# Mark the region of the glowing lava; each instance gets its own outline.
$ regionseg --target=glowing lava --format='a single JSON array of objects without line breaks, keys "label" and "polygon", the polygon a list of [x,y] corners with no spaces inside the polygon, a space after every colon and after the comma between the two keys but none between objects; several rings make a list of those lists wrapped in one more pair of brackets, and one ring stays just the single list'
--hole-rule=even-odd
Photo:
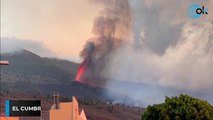
[{"label": "glowing lava", "polygon": [[83,77],[88,66],[89,60],[90,59],[85,59],[81,64],[78,70],[77,75],[75,80],[79,82],[84,82],[83,79]]}]

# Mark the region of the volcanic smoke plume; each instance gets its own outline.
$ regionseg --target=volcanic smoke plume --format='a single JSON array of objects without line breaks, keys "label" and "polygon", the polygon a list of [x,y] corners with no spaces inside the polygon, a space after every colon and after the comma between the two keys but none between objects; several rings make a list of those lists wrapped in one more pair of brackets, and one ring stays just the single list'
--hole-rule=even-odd
[{"label": "volcanic smoke plume", "polygon": [[[102,86],[113,92],[106,93],[106,95],[116,102],[130,104],[146,106],[150,104],[155,104],[164,101],[164,96],[174,96],[180,94],[186,94],[208,100],[213,104],[213,87],[212,75],[213,67],[213,23],[212,19],[204,18],[201,19],[202,22],[195,22],[195,23],[187,18],[179,16],[183,14],[183,10],[187,10],[188,6],[181,6],[180,1],[165,2],[157,0],[150,1],[146,0],[92,0],[92,1],[104,3],[105,9],[101,11],[99,16],[94,21],[94,25],[93,29],[94,37],[89,39],[81,53],[81,56],[84,60],[80,66],[76,79],[77,81],[86,83],[91,85]],[[129,2],[131,6],[130,9]]]},{"label": "volcanic smoke plume", "polygon": [[131,38],[132,30],[131,26],[132,23],[131,10],[127,0],[110,0],[106,1],[101,1],[104,2],[105,6],[104,10],[101,11],[99,16],[95,19],[94,24],[94,26],[92,32],[96,36],[90,39],[89,39],[85,46],[80,55],[84,60],[81,64],[78,71],[76,78],[76,81],[83,82],[89,84],[100,86],[101,86],[105,85],[107,78],[107,77],[104,72],[105,72],[105,66],[107,66],[112,54],[114,53],[115,49],[120,47],[121,46],[128,40]]}]

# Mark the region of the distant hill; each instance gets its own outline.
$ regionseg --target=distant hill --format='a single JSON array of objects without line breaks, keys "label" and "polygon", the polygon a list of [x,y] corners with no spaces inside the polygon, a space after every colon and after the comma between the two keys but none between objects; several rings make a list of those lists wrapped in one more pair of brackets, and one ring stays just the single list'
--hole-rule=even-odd
[{"label": "distant hill", "polygon": [[[70,101],[70,97],[75,96],[78,98],[81,108],[84,108],[85,111],[89,120],[124,120],[128,120],[139,119],[141,114],[144,109],[138,107],[134,107],[126,106],[123,104],[113,104],[113,100],[107,97],[106,92],[114,95],[118,98],[126,99],[126,96],[121,96],[109,90],[102,88],[91,86],[74,81],[77,71],[79,64],[65,60],[48,58],[43,58],[27,50],[23,50],[15,53],[2,54],[1,57],[2,60],[8,60],[11,64],[8,66],[1,66],[1,92],[2,98],[1,102],[3,102],[7,99],[41,99],[45,110],[44,117],[48,119],[48,111],[52,104],[52,97],[53,92],[59,92],[62,99]],[[31,118],[30,119],[34,120],[38,120],[40,118]],[[23,118],[20,120],[28,120],[28,118]],[[5,107],[3,103],[2,109]]]},{"label": "distant hill", "polygon": [[64,96],[68,96],[70,97],[74,95],[80,98],[90,98],[108,100],[102,94],[105,90],[105,89],[94,87],[76,82],[74,82],[75,77],[79,64],[65,60],[48,58],[43,58],[27,50],[22,50],[14,53],[2,54],[1,57],[2,60],[8,60],[11,64],[8,66],[1,66],[1,82],[3,91],[16,92],[27,94],[31,93],[32,94],[37,94],[50,95],[55,91],[59,92]]},{"label": "distant hill", "polygon": [[[59,68],[64,71],[69,73],[69,75],[70,73],[72,77],[73,77],[77,76],[76,75],[78,68],[79,64],[77,63],[71,62],[67,60],[63,60],[55,58],[56,59],[50,58],[43,58],[44,60],[45,61],[50,64],[58,68]],[[74,78],[73,79],[71,78],[73,81],[74,79]]]},{"label": "distant hill", "polygon": [[[73,80],[74,82],[76,72],[78,67],[78,64],[69,61],[56,59],[47,58],[43,58],[27,50],[22,50],[12,53],[2,54],[1,57],[2,60],[7,60],[11,63],[10,64],[9,66],[1,66],[1,74],[2,90],[16,91],[21,92],[27,92],[29,91],[34,93],[36,92],[47,93],[51,87],[49,86],[55,86],[55,87],[54,91],[58,89],[57,85],[62,85],[65,83],[70,84]],[[40,86],[42,86],[47,86],[44,88]],[[70,70],[67,68],[70,67]]]},{"label": "distant hill", "polygon": [[[3,69],[0,71],[4,73],[7,72],[15,74],[19,74],[30,77],[30,82],[33,78],[37,77],[35,78],[45,77],[43,78],[54,80],[54,82],[58,82],[73,81],[75,77],[76,71],[77,73],[78,64],[69,61],[56,59],[44,58],[41,57],[29,51],[25,50],[22,50],[14,53],[2,54],[1,57],[2,60],[9,60],[10,64],[9,66],[2,66],[1,68]],[[41,83],[47,82],[47,81],[41,78],[42,79],[39,79],[35,82],[43,82]],[[24,80],[26,80],[26,78],[21,78]],[[8,79],[4,77],[3,77],[3,79]],[[70,69],[67,68],[70,67]]]},{"label": "distant hill", "polygon": [[[86,84],[82,84],[74,81],[77,71],[79,64],[65,60],[49,58],[43,58],[27,50],[22,50],[14,53],[2,54],[1,57],[2,60],[8,60],[11,64],[8,66],[1,66],[1,90],[7,92],[16,92],[26,94],[31,94],[52,95],[54,91],[60,92],[61,95],[69,97],[74,96],[78,98],[88,98],[95,99],[103,101],[124,101],[124,103],[133,104],[133,102],[131,98],[122,94],[118,93],[109,89],[102,88],[98,87],[90,86]],[[131,85],[130,83],[124,82],[114,81],[114,87],[116,87],[125,84]]]}]

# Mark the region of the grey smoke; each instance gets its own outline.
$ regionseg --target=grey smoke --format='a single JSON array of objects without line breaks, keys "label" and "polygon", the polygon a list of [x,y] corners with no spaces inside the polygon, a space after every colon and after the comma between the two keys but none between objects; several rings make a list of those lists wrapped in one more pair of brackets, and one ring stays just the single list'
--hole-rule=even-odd
[{"label": "grey smoke", "polygon": [[[212,80],[213,76],[213,52],[212,33],[213,25],[211,19],[202,19],[203,22],[195,22],[187,18],[185,14],[183,14],[187,9],[186,1],[178,1],[142,0],[128,0],[131,6],[133,31],[134,37],[124,44],[116,48],[108,57],[107,61],[104,61],[104,73],[107,78],[106,87],[115,93],[105,93],[117,102],[122,102],[122,103],[146,106],[149,104],[153,104],[163,102],[166,95],[171,96],[182,94],[186,94],[208,100],[209,102],[213,103],[213,88],[212,90],[213,82]],[[104,0],[102,1],[108,9],[110,4]],[[139,48],[141,52],[136,51]],[[117,96],[117,93],[122,96]]]},{"label": "grey smoke", "polygon": [[117,48],[119,48],[125,43],[130,40],[132,33],[132,12],[127,0],[111,0],[107,1],[99,1],[99,2],[104,4],[104,9],[102,10],[94,21],[94,25],[92,31],[94,35],[94,37],[89,39],[82,51],[81,56],[84,60],[83,64],[82,65],[86,63],[88,67],[86,67],[86,72],[82,78],[81,77],[81,81],[88,82],[86,83],[95,85],[94,84],[98,86],[105,86],[106,82],[107,82],[108,78],[105,73],[107,71],[103,70],[109,65],[109,62],[111,58],[110,56],[114,53]]},{"label": "grey smoke", "polygon": [[[117,50],[110,62],[111,65],[107,68],[109,77],[110,75],[112,80],[119,80],[130,83],[132,84],[128,84],[120,85],[113,81],[108,81],[107,89],[108,88],[123,95],[141,102],[140,104],[145,106],[149,104],[153,104],[163,102],[165,95],[172,96],[177,95],[182,93],[186,93],[195,97],[198,97],[202,99],[206,99],[212,103],[213,103],[213,87],[212,89],[213,83],[212,79],[213,77],[213,41],[212,37],[213,33],[213,24],[208,21],[206,23],[196,24],[187,23],[185,25],[179,40],[178,39],[177,45],[168,47],[163,55],[151,51],[145,47],[142,52],[136,52],[134,48],[128,45]],[[127,101],[124,99],[119,99],[121,101]],[[118,98],[112,97],[117,100]]]},{"label": "grey smoke", "polygon": [[[182,22],[174,24],[173,21],[178,18],[175,17],[178,13],[181,6],[181,0],[173,1],[164,1],[154,0],[150,1],[146,0],[129,0],[131,6],[133,10],[134,14],[133,13],[134,19],[134,23],[133,21],[134,27],[134,42],[136,47],[141,47],[142,44],[144,44],[156,53],[163,54],[168,47],[176,44],[179,38],[183,24]],[[143,33],[146,37],[147,38],[142,38],[141,33]]]}]

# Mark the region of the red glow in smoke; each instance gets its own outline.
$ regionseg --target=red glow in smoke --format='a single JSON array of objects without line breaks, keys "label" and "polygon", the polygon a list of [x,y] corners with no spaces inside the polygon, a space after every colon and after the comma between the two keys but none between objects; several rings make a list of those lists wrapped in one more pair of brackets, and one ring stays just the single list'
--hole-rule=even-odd
[{"label": "red glow in smoke", "polygon": [[82,79],[88,66],[88,61],[89,63],[88,59],[85,59],[81,64],[78,70],[77,75],[75,80],[79,82],[84,82]]}]

